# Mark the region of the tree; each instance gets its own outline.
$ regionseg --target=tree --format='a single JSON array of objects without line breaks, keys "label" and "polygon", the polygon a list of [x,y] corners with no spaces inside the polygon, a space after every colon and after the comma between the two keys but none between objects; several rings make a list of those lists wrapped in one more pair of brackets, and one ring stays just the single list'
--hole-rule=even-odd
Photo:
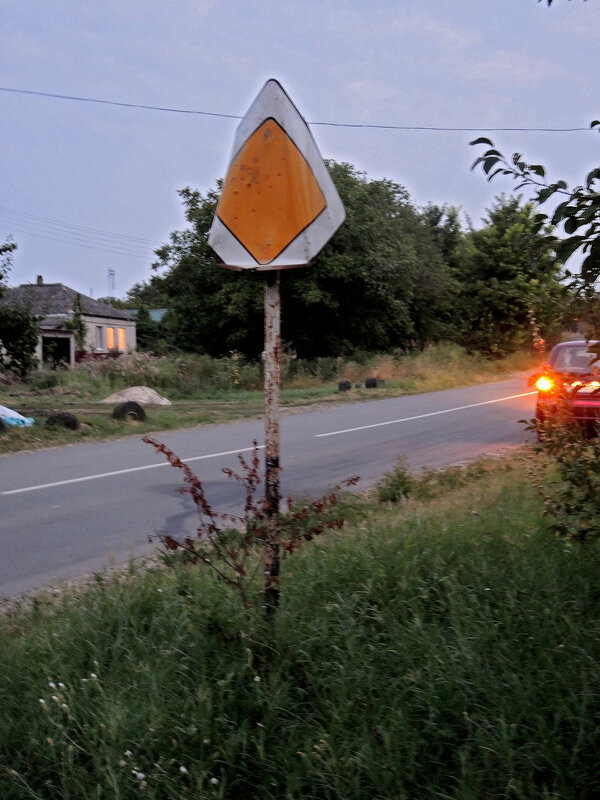
[{"label": "tree", "polygon": [[37,359],[34,354],[37,346],[39,335],[39,328],[36,317],[25,309],[17,307],[5,307],[0,307],[0,363],[5,369],[9,369],[23,379],[37,366]]},{"label": "tree", "polygon": [[[564,180],[553,182],[547,181],[545,168],[539,164],[527,163],[520,153],[514,153],[510,160],[501,153],[488,138],[482,137],[472,141],[471,145],[485,145],[490,148],[474,161],[472,169],[480,164],[489,181],[500,175],[508,176],[518,182],[517,190],[527,187],[534,189],[534,201],[539,207],[551,200],[559,201],[551,217],[544,213],[537,213],[536,220],[538,231],[548,224],[561,225],[566,236],[556,243],[558,257],[565,262],[579,250],[585,257],[581,266],[580,278],[584,287],[593,285],[600,275],[600,167],[596,167],[588,173],[583,184],[570,189]],[[600,120],[595,120],[589,126],[593,129],[600,126]],[[565,276],[570,277],[571,273],[567,271]]]},{"label": "tree", "polygon": [[161,327],[160,323],[156,322],[151,318],[148,307],[140,304],[136,318],[136,338],[139,349],[146,350],[158,350],[162,349],[161,336]]},{"label": "tree", "polygon": [[503,356],[531,340],[529,320],[533,314],[539,324],[547,328],[552,325],[564,293],[559,282],[560,265],[555,252],[556,241],[549,229],[540,230],[531,203],[521,204],[521,197],[499,196],[488,213],[484,227],[470,232],[471,250],[458,275],[462,287],[460,304],[463,323],[463,343],[470,348],[494,356]]},{"label": "tree", "polygon": [[[346,209],[346,222],[309,267],[285,272],[282,277],[282,338],[300,357],[339,355],[358,349],[383,350],[440,338],[443,321],[450,322],[453,314],[440,310],[452,295],[452,279],[430,231],[412,205],[404,187],[387,180],[372,181],[348,164],[328,163],[329,169]],[[218,191],[209,192],[206,197],[188,187],[181,192],[190,229],[172,233],[168,244],[158,250],[157,273],[147,291],[166,295],[169,311],[162,325],[170,342],[187,350],[199,349],[215,356],[235,350],[254,358],[263,348],[263,276],[259,273],[234,273],[220,267],[209,252],[206,240],[218,199]],[[146,297],[145,287],[137,292]]]},{"label": "tree", "polygon": [[209,251],[207,238],[218,200],[218,191],[210,191],[206,197],[188,187],[179,192],[185,207],[185,215],[190,227],[186,230],[172,232],[169,243],[156,251],[159,260],[152,267],[163,272],[152,279],[148,292],[138,292],[145,297],[152,293],[164,296],[168,310],[162,323],[163,331],[168,342],[177,348],[220,356],[234,350],[254,356],[262,351],[263,300],[262,295],[263,280],[259,275],[233,272],[219,266]]},{"label": "tree", "polygon": [[[0,308],[0,367],[14,372],[23,379],[37,364],[37,360],[34,354],[38,343],[39,329],[37,318],[24,308],[12,307],[3,304]],[[12,261],[12,255],[18,246],[10,239],[0,245],[0,299],[4,293],[6,286],[6,281]]]},{"label": "tree", "polygon": [[17,247],[16,243],[9,239],[0,245],[0,297],[1,297],[6,287],[6,281],[12,261],[12,254]]},{"label": "tree", "polygon": [[[550,202],[554,204],[553,213],[538,212],[535,217],[537,231],[548,225],[562,226],[563,236],[555,241],[557,257],[565,263],[577,253],[583,257],[579,273],[574,273],[569,269],[565,270],[564,277],[570,279],[569,291],[577,297],[576,304],[578,315],[587,321],[589,338],[600,338],[600,319],[598,313],[598,294],[594,285],[600,276],[600,166],[588,172],[582,184],[570,188],[564,180],[552,182],[547,179],[545,168],[541,165],[527,162],[520,153],[514,153],[510,159],[504,156],[488,138],[481,137],[470,143],[476,146],[485,145],[488,149],[473,162],[472,169],[480,165],[490,181],[499,175],[507,176],[518,182],[518,189],[527,187],[533,190],[533,202],[538,207]],[[600,128],[600,120],[595,120],[590,124],[591,129]]]},{"label": "tree", "polygon": [[407,347],[440,337],[439,323],[444,314],[435,315],[442,296],[447,296],[451,279],[429,231],[425,228],[404,187],[389,180],[371,180],[349,164],[329,162],[328,166],[346,210],[346,222],[316,258],[312,266],[293,275],[283,288],[284,308],[284,332],[299,354],[304,356],[339,355],[356,350],[388,350],[395,347]]}]

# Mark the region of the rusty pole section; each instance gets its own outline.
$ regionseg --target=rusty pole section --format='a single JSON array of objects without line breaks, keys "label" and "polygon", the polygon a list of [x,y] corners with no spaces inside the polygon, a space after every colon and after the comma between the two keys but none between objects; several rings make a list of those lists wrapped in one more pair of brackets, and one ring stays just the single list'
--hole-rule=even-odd
[{"label": "rusty pole section", "polygon": [[279,580],[280,558],[279,523],[280,489],[279,483],[280,467],[280,350],[281,343],[280,328],[280,270],[267,271],[265,290],[265,344],[263,356],[264,362],[265,425],[265,496],[268,510],[267,529],[267,548],[265,570],[265,604],[267,614],[272,614],[279,605]]}]

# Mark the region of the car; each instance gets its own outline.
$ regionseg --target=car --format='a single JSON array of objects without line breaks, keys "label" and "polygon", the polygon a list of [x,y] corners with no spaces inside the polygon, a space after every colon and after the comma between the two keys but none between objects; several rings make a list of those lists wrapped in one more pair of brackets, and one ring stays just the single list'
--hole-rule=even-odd
[{"label": "car", "polygon": [[529,383],[536,386],[538,393],[536,409],[536,417],[541,423],[560,409],[568,409],[568,413],[589,432],[595,432],[600,421],[600,363],[598,356],[600,342],[578,340],[559,343],[552,349],[547,362],[541,371],[531,377]]}]

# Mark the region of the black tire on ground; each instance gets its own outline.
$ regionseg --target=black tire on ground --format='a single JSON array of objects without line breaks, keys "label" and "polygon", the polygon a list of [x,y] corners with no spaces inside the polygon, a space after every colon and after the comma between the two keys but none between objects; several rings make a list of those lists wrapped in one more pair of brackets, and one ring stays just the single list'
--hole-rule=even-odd
[{"label": "black tire on ground", "polygon": [[339,382],[338,387],[339,392],[343,392],[348,391],[352,388],[351,382],[347,380],[344,380]]},{"label": "black tire on ground", "polygon": [[62,427],[71,430],[77,430],[81,427],[78,419],[74,414],[67,412],[58,412],[50,415],[46,420],[46,426],[51,427]]},{"label": "black tire on ground", "polygon": [[2,419],[0,419],[0,433],[6,431],[8,426],[6,426],[6,425]]},{"label": "black tire on ground", "polygon": [[365,379],[365,388],[376,388],[377,386],[377,379],[373,377],[369,377]]},{"label": "black tire on ground", "polygon": [[112,413],[112,417],[119,420],[132,421],[145,421],[147,417],[146,413],[141,405],[134,401],[126,401],[117,405]]}]

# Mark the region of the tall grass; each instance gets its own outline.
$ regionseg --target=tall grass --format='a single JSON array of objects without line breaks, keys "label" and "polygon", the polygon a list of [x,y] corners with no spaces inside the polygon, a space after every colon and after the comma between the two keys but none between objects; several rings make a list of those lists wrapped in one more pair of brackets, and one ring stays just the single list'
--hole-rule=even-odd
[{"label": "tall grass", "polygon": [[0,796],[8,798],[166,798],[344,798],[595,798],[600,792],[600,614],[598,590],[599,548],[570,546],[548,535],[537,493],[529,487],[520,466],[508,471],[502,465],[426,504],[414,500],[388,509],[354,501],[349,513],[353,521],[343,532],[319,539],[287,562],[282,577],[282,600],[267,668],[254,667],[238,600],[201,568],[133,573],[112,581],[99,576],[91,586],[6,614],[0,624]]},{"label": "tall grass", "polygon": [[[86,396],[100,398],[129,386],[146,385],[168,395],[170,399],[209,398],[228,391],[250,391],[263,389],[262,363],[245,360],[239,353],[232,352],[229,356],[220,359],[190,354],[158,356],[140,352],[104,361],[86,361],[69,370],[43,370],[33,373],[28,380],[28,387],[40,392],[62,386]],[[528,353],[520,353],[500,361],[490,361],[477,354],[469,354],[456,344],[439,344],[414,353],[396,352],[388,355],[361,353],[349,358],[319,358],[311,360],[295,359],[291,353],[283,353],[281,359],[282,384],[284,388],[299,390],[337,384],[341,380],[349,380],[353,383],[363,383],[367,377],[375,377],[404,392],[409,393],[461,386],[501,377],[513,371],[533,368],[535,357]]]}]

